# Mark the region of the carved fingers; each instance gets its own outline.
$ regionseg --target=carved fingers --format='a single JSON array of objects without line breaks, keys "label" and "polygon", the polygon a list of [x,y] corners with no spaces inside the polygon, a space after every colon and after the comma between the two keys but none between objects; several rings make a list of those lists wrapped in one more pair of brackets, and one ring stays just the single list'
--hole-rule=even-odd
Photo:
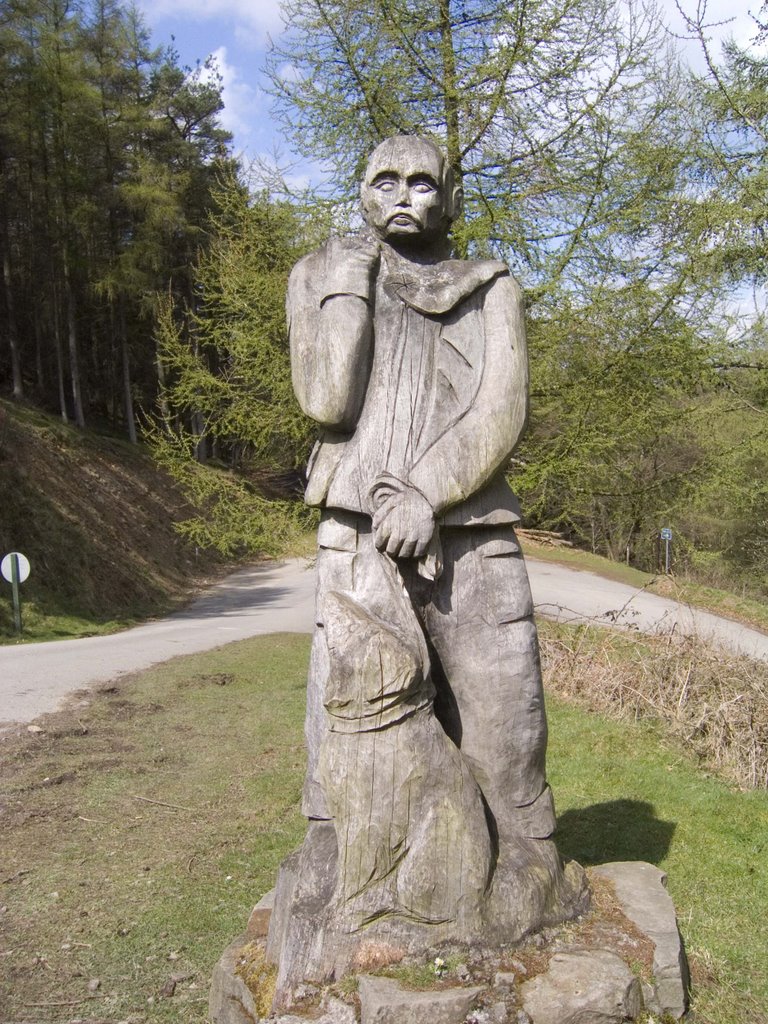
[{"label": "carved fingers", "polygon": [[372,519],[374,539],[377,548],[393,557],[408,558],[421,558],[426,554],[435,529],[435,516],[430,504],[420,491],[407,486],[397,490],[386,488],[379,492],[382,499],[377,505],[375,490],[373,497],[376,506]]},{"label": "carved fingers", "polygon": [[342,294],[356,295],[367,300],[370,296],[372,283],[380,258],[380,245],[368,236],[340,237],[331,238],[327,244],[326,253],[325,297]]}]

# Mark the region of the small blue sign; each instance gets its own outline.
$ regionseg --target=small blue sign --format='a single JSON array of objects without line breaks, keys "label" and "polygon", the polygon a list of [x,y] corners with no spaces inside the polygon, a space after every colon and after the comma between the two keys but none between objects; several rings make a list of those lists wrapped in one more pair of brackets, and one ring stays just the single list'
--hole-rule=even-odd
[{"label": "small blue sign", "polygon": [[662,540],[668,541],[672,540],[672,536],[673,536],[671,528],[666,527],[661,529],[660,535]]}]

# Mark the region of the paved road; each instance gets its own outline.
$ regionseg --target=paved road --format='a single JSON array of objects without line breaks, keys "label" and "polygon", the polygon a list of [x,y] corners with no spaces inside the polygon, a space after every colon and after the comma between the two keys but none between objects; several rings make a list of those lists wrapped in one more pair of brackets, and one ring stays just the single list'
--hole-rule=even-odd
[{"label": "paved road", "polygon": [[275,632],[308,632],[313,628],[314,576],[306,560],[297,560],[278,565],[257,566],[237,572],[213,587],[183,611],[163,619],[111,635],[24,645],[0,647],[0,723],[28,722],[40,714],[54,710],[68,693],[111,680],[122,674],[140,670],[179,655],[195,653],[260,634]]},{"label": "paved road", "polygon": [[[255,635],[278,631],[311,632],[313,621],[314,574],[306,561],[297,560],[278,565],[261,566],[239,571],[211,589],[182,612],[168,618],[108,636],[0,648],[0,723],[27,723],[39,715],[55,709],[68,694],[181,655],[198,652]],[[735,623],[588,573],[532,559],[527,560],[537,612],[551,619],[639,629],[645,632],[677,632],[694,635],[735,652],[768,661],[768,636]]]}]

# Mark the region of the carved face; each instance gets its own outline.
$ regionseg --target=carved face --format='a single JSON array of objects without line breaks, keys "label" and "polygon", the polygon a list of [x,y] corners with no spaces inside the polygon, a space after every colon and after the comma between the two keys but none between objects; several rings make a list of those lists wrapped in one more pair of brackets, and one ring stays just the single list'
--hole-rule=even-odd
[{"label": "carved face", "polygon": [[361,190],[363,212],[368,225],[377,236],[394,244],[398,243],[416,245],[428,244],[446,234],[451,220],[449,208],[453,196],[446,196],[444,165],[444,158],[438,149],[426,141],[415,137],[398,136],[386,141],[375,149],[369,161]]}]

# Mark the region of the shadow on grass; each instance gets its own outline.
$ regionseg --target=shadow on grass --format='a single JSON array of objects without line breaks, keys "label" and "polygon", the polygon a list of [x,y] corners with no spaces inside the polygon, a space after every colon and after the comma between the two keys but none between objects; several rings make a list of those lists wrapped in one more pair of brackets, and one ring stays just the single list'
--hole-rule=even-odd
[{"label": "shadow on grass", "polygon": [[652,804],[643,801],[620,799],[564,812],[558,819],[557,846],[564,858],[574,859],[584,866],[588,866],[612,861],[639,860],[657,864],[664,859],[669,851],[676,823],[658,819]]}]

